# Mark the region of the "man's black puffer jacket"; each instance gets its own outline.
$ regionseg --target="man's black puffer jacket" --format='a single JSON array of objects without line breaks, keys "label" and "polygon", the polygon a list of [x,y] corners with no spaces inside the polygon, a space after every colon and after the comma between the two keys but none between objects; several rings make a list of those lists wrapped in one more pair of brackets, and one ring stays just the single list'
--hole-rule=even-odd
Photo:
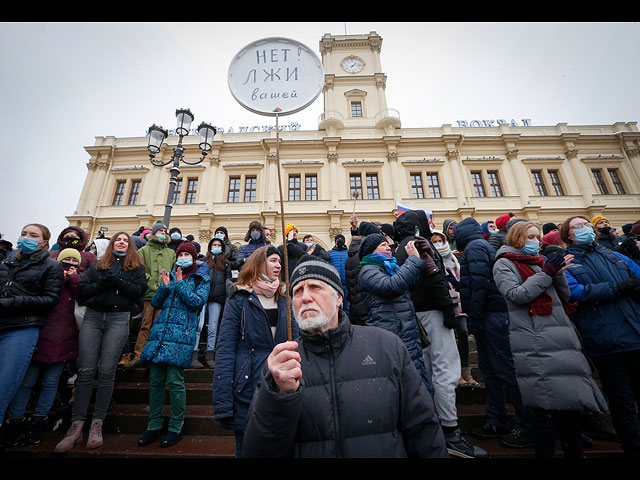
[{"label": "man's black puffer jacket", "polygon": [[444,457],[448,456],[443,433],[434,409],[433,401],[401,340],[395,335],[377,327],[352,325],[341,310],[339,325],[320,334],[311,334],[301,331],[301,337],[297,339],[303,375],[301,385],[297,392],[290,394],[280,394],[266,366],[250,407],[243,448],[244,457],[293,457],[308,458],[331,457]]},{"label": "man's black puffer jacket", "polygon": [[358,250],[362,240],[352,240],[349,246],[348,257],[345,263],[345,272],[347,291],[347,300],[350,304],[349,309],[349,315],[351,323],[355,325],[364,325],[368,310],[361,295],[358,283],[358,278],[360,270],[360,259],[358,254]]},{"label": "man's black puffer jacket", "polygon": [[[50,258],[48,250],[41,250],[18,260],[16,253],[0,264],[0,331],[36,327],[41,328],[44,324],[46,315],[59,301],[62,291],[64,280],[63,269],[61,263]],[[19,285],[6,285],[13,271],[13,281]],[[23,287],[25,291],[20,291]]]}]

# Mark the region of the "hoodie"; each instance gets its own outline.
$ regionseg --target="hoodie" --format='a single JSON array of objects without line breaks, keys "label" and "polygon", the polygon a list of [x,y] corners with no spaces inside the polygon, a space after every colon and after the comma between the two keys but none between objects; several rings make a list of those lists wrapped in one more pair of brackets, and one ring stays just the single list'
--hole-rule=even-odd
[{"label": "hoodie", "polygon": [[[88,235],[82,228],[75,226],[69,226],[61,231],[57,239],[57,243],[59,247],[59,250],[50,250],[49,254],[51,258],[56,259],[61,251],[67,248],[72,248],[79,251],[82,259],[80,265],[81,268],[86,271],[89,267],[92,264],[98,259],[93,253],[84,251],[88,244]],[[66,233],[71,231],[74,231],[79,235],[80,239],[77,243],[69,243],[62,241]]]}]

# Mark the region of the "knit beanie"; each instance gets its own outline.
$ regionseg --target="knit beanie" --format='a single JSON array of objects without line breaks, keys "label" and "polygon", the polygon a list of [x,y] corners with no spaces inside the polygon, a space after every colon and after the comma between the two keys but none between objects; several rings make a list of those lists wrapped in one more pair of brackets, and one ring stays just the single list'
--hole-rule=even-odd
[{"label": "knit beanie", "polygon": [[176,257],[178,257],[181,252],[186,252],[190,254],[195,262],[198,256],[197,250],[193,244],[189,242],[182,242],[178,247],[176,250]]},{"label": "knit beanie", "polygon": [[344,297],[344,292],[342,288],[341,279],[339,274],[335,267],[329,263],[315,256],[309,255],[304,255],[297,263],[291,275],[290,284],[291,291],[293,291],[295,285],[301,281],[308,279],[315,279],[323,281],[336,290],[340,295]]},{"label": "knit beanie", "polygon": [[562,245],[562,242],[560,238],[559,233],[558,231],[554,231],[548,233],[542,237],[541,242],[544,245]]},{"label": "knit beanie", "polygon": [[225,236],[225,240],[226,239],[229,237],[228,232],[228,230],[223,226],[219,227],[218,226],[215,230],[215,234],[216,233],[219,231],[223,232]]},{"label": "knit beanie", "polygon": [[346,244],[346,239],[344,235],[340,234],[336,234],[334,238],[334,242],[338,240],[339,239],[341,239],[345,241]]},{"label": "knit beanie", "polygon": [[372,234],[377,233],[381,232],[380,231],[379,227],[369,222],[364,221],[363,220],[358,227],[358,236],[365,237]]},{"label": "knit beanie", "polygon": [[286,227],[285,228],[285,237],[287,236],[290,231],[294,229],[297,231],[298,231],[298,229],[295,225],[291,223],[287,223]]},{"label": "knit beanie", "polygon": [[66,248],[60,252],[57,258],[57,259],[60,263],[63,259],[70,258],[74,258],[80,263],[82,259],[79,251],[75,249],[71,248]]},{"label": "knit beanie", "polygon": [[545,223],[542,227],[543,236],[554,230],[558,229],[558,227],[556,224],[552,223]]},{"label": "knit beanie", "polygon": [[182,234],[181,230],[177,227],[172,227],[169,232],[169,234],[171,234],[177,232],[182,236]]},{"label": "knit beanie", "polygon": [[359,257],[361,259],[367,255],[371,254],[380,244],[387,241],[386,237],[378,233],[365,236],[362,241],[358,251]]},{"label": "knit beanie", "polygon": [[523,218],[513,217],[507,222],[506,227],[506,231],[508,232],[511,227],[516,223],[526,221],[524,222],[528,221],[527,219]]},{"label": "knit beanie", "polygon": [[501,230],[506,230],[506,226],[508,221],[510,220],[511,216],[509,213],[503,215],[498,217],[495,222],[496,227]]},{"label": "knit beanie", "polygon": [[590,223],[592,223],[594,227],[598,224],[597,223],[603,220],[609,220],[605,217],[600,215],[601,216],[594,216],[590,221]]},{"label": "knit beanie", "polygon": [[622,225],[622,230],[625,235],[629,235],[629,233],[633,225],[632,223],[629,223]]},{"label": "knit beanie", "polygon": [[150,233],[153,233],[152,230],[148,229],[144,229],[146,230],[143,230],[140,236],[143,238],[145,238],[145,234],[146,235]]},{"label": "knit beanie", "polygon": [[158,230],[164,228],[166,231],[167,227],[161,221],[157,221],[157,222],[153,224],[151,229],[151,233],[155,235]]},{"label": "knit beanie", "polygon": [[386,234],[388,236],[393,240],[395,240],[395,228],[393,225],[389,224],[382,224],[380,228],[381,232],[382,233]]}]

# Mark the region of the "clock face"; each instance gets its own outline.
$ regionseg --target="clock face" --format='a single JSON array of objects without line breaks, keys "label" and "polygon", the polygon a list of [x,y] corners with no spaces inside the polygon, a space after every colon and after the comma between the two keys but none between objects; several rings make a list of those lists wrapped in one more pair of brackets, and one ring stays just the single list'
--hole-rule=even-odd
[{"label": "clock face", "polygon": [[341,63],[342,68],[349,73],[358,73],[363,69],[364,65],[364,61],[357,57],[352,56],[344,59]]}]

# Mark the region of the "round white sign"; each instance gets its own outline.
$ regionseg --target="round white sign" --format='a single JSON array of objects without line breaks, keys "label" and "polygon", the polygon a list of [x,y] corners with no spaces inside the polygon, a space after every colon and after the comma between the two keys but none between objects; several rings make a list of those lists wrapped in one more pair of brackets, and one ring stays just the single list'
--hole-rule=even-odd
[{"label": "round white sign", "polygon": [[324,73],[320,59],[307,47],[301,43],[287,38],[272,37],[256,41],[246,46],[233,58],[228,71],[228,82],[231,93],[240,104],[254,113],[271,116],[292,114],[306,108],[319,96],[324,84]]}]

